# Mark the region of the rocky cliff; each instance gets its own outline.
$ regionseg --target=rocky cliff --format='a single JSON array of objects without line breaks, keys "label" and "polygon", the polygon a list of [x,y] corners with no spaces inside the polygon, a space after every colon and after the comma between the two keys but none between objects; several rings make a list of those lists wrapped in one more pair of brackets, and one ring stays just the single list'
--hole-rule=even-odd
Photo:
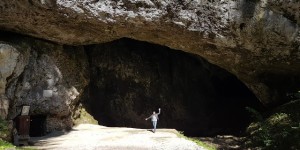
[{"label": "rocky cliff", "polygon": [[80,95],[89,81],[87,67],[86,57],[85,53],[81,47],[76,47],[64,46],[20,36],[11,35],[6,33],[1,33],[1,43],[0,47],[1,55],[1,79],[2,87],[1,85],[2,96],[1,103],[5,104],[3,108],[1,105],[1,117],[9,119],[13,119],[20,114],[21,106],[26,105],[31,106],[30,115],[43,115],[47,116],[47,130],[50,131],[57,129],[66,129],[72,127],[73,123],[71,117],[77,108]]},{"label": "rocky cliff", "polygon": [[[250,121],[250,117],[244,107],[260,108],[261,103],[249,89],[233,75],[196,55],[153,44],[125,38],[108,43],[82,46],[66,46],[10,33],[3,33],[1,38],[2,70],[2,97],[1,102],[7,107],[1,107],[1,118],[13,119],[20,114],[21,106],[26,105],[31,106],[32,123],[38,123],[37,118],[45,118],[46,131],[68,129],[73,126],[74,120],[82,115],[80,111],[83,106],[101,125],[149,128],[150,124],[143,120],[159,107],[163,107],[160,123],[160,127],[180,129],[191,135],[213,135],[219,133],[236,133],[242,130]],[[32,124],[32,126],[41,126]]]},{"label": "rocky cliff", "polygon": [[212,63],[222,67],[234,74],[248,86],[264,104],[274,104],[282,102],[287,92],[292,92],[299,89],[299,75],[299,42],[300,38],[299,27],[299,2],[295,0],[282,1],[264,0],[225,0],[221,1],[201,0],[194,1],[190,0],[178,0],[174,1],[164,0],[121,0],[117,1],[109,0],[100,1],[90,0],[40,0],[18,1],[5,0],[0,2],[0,26],[1,30],[7,30],[29,35],[63,44],[76,45],[106,42],[125,37],[146,41],[166,46],[202,56]]},{"label": "rocky cliff", "polygon": [[[276,105],[288,101],[287,95],[299,90],[300,76],[300,46],[299,13],[300,4],[298,0],[279,1],[267,0],[224,0],[220,1],[208,0],[119,0],[30,0],[26,1],[8,0],[1,0],[0,5],[0,30],[15,32],[34,37],[39,39],[34,39],[1,31],[0,50],[0,94],[1,116],[12,118],[18,113],[19,106],[26,104],[34,105],[33,114],[50,114],[51,129],[68,127],[72,124],[71,117],[81,98],[89,85],[89,80],[96,74],[88,69],[97,68],[103,69],[104,62],[95,62],[91,65],[92,59],[87,54],[83,45],[107,43],[125,37],[157,44],[176,49],[205,58],[209,62],[227,70],[244,83],[256,96],[262,103],[268,106]],[[63,123],[57,121],[63,119]]]}]

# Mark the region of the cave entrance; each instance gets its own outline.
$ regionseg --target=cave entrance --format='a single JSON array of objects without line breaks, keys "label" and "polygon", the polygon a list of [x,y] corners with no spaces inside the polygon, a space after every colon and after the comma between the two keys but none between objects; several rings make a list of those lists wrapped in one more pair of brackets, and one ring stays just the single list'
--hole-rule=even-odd
[{"label": "cave entrance", "polygon": [[90,70],[90,83],[86,91],[85,107],[101,125],[143,128],[151,128],[151,123],[143,120],[160,107],[163,109],[158,124],[158,128],[174,128],[184,132],[186,135],[195,136],[213,136],[219,134],[232,134],[236,135],[244,132],[246,127],[251,120],[250,114],[247,112],[246,107],[257,109],[261,108],[261,104],[254,94],[235,76],[223,69],[210,63],[199,56],[172,49],[162,46],[130,39],[124,38],[112,42],[85,47],[89,58]]},{"label": "cave entrance", "polygon": [[29,132],[30,137],[38,137],[46,135],[46,115],[31,115],[30,118],[31,119],[30,126],[30,134]]}]

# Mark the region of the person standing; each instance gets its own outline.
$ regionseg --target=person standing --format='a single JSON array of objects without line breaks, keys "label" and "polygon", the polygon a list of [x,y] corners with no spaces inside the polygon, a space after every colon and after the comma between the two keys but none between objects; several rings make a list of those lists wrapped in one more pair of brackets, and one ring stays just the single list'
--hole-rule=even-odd
[{"label": "person standing", "polygon": [[153,126],[153,130],[152,130],[154,134],[156,132],[156,128],[158,119],[158,115],[161,113],[161,109],[160,108],[158,109],[159,111],[157,114],[154,110],[153,113],[153,114],[149,117],[144,120],[146,120],[150,119],[151,117],[151,119]]}]

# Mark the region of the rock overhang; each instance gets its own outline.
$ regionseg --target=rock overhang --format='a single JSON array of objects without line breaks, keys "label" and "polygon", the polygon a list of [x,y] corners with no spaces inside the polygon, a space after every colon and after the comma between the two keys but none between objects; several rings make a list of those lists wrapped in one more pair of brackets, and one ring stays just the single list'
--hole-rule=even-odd
[{"label": "rock overhang", "polygon": [[260,1],[250,0],[228,1],[215,1],[201,0],[195,1],[189,0],[185,1],[131,0],[123,0],[115,1],[111,0],[97,1],[84,0],[80,1],[51,0],[11,1],[0,2],[0,26],[3,30],[7,30],[29,35],[62,44],[75,45],[83,45],[99,43],[103,43],[124,37],[155,43],[202,56],[212,63],[222,67],[234,74],[250,88],[264,104],[280,103],[287,91],[283,91],[268,83],[261,76],[268,73],[279,74],[284,71],[294,75],[295,84],[299,83],[299,74],[300,46],[299,17],[297,13],[299,2],[291,0],[283,4],[279,1],[264,0]]}]

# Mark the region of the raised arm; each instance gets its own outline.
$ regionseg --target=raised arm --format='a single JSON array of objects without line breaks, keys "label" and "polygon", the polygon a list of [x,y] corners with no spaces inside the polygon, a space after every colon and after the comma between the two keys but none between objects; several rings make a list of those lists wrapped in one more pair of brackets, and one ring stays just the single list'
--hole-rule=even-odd
[{"label": "raised arm", "polygon": [[156,114],[159,115],[161,112],[161,108],[157,109],[160,111]]}]

